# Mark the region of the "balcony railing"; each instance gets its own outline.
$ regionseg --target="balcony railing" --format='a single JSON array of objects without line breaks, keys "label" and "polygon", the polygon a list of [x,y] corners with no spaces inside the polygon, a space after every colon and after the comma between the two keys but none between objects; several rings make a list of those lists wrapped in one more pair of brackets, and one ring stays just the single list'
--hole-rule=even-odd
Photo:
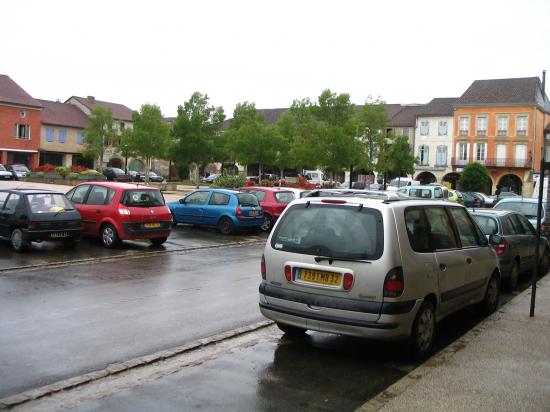
[{"label": "balcony railing", "polygon": [[483,164],[488,167],[505,167],[512,168],[510,167],[521,168],[532,168],[532,159],[499,158],[487,158],[483,160],[468,159],[466,160],[453,157],[451,163],[454,166],[462,166],[466,165],[470,163],[479,163]]}]

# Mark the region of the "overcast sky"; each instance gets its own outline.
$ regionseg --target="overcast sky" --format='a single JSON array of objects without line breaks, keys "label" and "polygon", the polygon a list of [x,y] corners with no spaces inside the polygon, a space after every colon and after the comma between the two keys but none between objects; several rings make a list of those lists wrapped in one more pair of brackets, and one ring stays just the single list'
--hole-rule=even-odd
[{"label": "overcast sky", "polygon": [[237,102],[254,101],[257,108],[289,107],[294,99],[309,97],[314,101],[325,87],[337,93],[349,93],[353,103],[362,104],[369,95],[382,97],[387,103],[425,103],[435,97],[458,97],[476,79],[542,76],[542,69],[550,69],[550,0],[490,1],[335,0],[331,1],[239,0],[165,1],[77,0],[1,0],[0,5],[0,74],[7,74],[35,98],[64,101],[71,96],[94,95],[96,99],[119,103],[138,110],[143,103],[156,103],[165,116],[175,116],[178,106],[186,101],[195,90],[209,95],[211,104],[223,107],[230,118]]}]

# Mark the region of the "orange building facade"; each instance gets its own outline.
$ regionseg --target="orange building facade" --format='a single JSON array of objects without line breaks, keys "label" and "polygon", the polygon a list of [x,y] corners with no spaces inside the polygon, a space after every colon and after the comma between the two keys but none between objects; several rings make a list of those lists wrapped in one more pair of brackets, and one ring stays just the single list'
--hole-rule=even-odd
[{"label": "orange building facade", "polygon": [[491,193],[499,191],[512,191],[525,196],[531,196],[534,188],[533,173],[540,172],[540,163],[544,142],[544,131],[550,123],[550,103],[538,78],[476,80],[454,106],[454,121],[452,166],[454,171],[460,173],[467,164],[475,162],[485,165],[489,172],[492,184]]}]

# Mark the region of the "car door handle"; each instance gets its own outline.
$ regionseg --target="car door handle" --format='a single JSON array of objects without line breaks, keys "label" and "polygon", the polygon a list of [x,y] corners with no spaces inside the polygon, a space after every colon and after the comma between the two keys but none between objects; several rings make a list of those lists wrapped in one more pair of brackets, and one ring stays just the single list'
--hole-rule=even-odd
[{"label": "car door handle", "polygon": [[468,257],[466,260],[467,265],[468,264],[471,264],[472,263],[472,259]]},{"label": "car door handle", "polygon": [[439,265],[439,269],[443,272],[444,270],[445,272],[447,268],[446,264],[442,263]]}]

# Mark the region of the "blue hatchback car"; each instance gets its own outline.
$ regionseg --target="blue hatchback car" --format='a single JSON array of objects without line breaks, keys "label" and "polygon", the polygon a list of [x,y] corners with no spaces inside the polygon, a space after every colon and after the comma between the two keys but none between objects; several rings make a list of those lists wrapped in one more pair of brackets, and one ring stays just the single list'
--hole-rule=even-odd
[{"label": "blue hatchback car", "polygon": [[178,201],[166,203],[173,215],[174,223],[184,223],[215,227],[223,234],[232,234],[236,229],[249,228],[255,228],[260,229],[263,222],[263,213],[256,197],[252,194],[223,189],[202,189],[193,192]]}]

